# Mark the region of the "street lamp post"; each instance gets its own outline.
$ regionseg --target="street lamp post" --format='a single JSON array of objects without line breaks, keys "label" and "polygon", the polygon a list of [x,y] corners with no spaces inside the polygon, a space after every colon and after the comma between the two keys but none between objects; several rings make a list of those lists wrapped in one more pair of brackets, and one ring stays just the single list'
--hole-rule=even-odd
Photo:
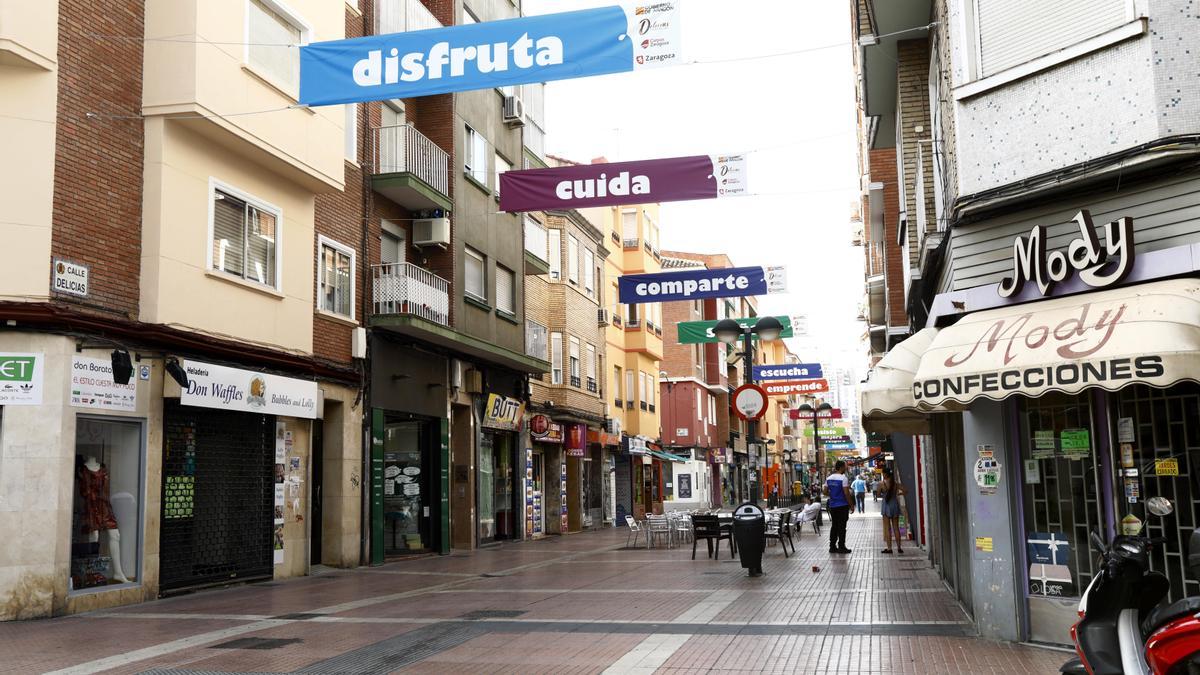
[{"label": "street lamp post", "polygon": [[814,462],[817,458],[820,446],[819,421],[821,413],[830,411],[834,408],[827,402],[823,402],[815,408],[808,403],[801,404],[797,410],[805,416],[811,414],[813,418],[814,442]]},{"label": "street lamp post", "polygon": [[[722,319],[714,328],[714,333],[718,340],[728,345],[735,345],[739,337],[743,340],[743,351],[739,355],[743,358],[744,384],[752,384],[752,336],[756,333],[761,341],[773,341],[780,337],[783,327],[777,319],[768,316],[758,319],[755,324],[745,326],[732,319]],[[750,502],[757,505],[759,488],[756,462],[757,454],[754,448],[756,440],[755,436],[756,420],[747,420],[747,448],[751,461],[750,476],[755,486],[750,495]]]},{"label": "street lamp post", "polygon": [[786,481],[787,483],[789,500],[795,500],[795,495],[792,487],[794,483],[793,468],[793,454],[791,449],[785,449],[782,454],[782,456],[786,469]]}]

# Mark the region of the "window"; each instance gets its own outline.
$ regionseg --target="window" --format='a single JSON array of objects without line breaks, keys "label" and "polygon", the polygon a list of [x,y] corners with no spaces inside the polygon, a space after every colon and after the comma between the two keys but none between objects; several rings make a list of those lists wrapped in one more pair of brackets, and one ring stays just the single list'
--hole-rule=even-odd
[{"label": "window", "polygon": [[281,87],[294,97],[298,93],[299,83],[299,48],[276,46],[305,44],[310,31],[304,22],[273,0],[249,0],[247,11],[246,50],[245,54],[246,62],[257,72]]},{"label": "window", "polygon": [[562,384],[563,380],[562,358],[563,354],[563,348],[562,333],[556,332],[550,334],[551,384]]},{"label": "window", "polygon": [[647,374],[643,371],[639,371],[639,379],[638,383],[639,387],[639,400],[641,408],[645,410],[648,404],[647,395]]},{"label": "window", "polygon": [[357,141],[358,119],[358,104],[348,104],[344,106],[345,117],[344,128],[345,150],[345,158],[353,162],[357,162],[357,155],[358,145]]},{"label": "window", "polygon": [[[74,509],[81,516],[90,535],[76,540],[71,547],[72,592],[96,587],[117,588],[116,584],[143,581],[140,566],[142,550],[141,531],[144,470],[143,425],[135,420],[99,419],[79,414],[75,426]],[[194,493],[193,476],[167,470],[164,487],[163,518],[173,522],[192,517]],[[131,382],[127,389],[132,390],[136,382]],[[182,467],[183,459],[174,463]],[[189,453],[193,462],[196,455]]]},{"label": "window", "polygon": [[655,374],[647,374],[647,394],[646,398],[652,413],[654,408],[656,397],[657,382]]},{"label": "window", "polygon": [[525,250],[530,253],[536,256],[539,260],[548,261],[549,257],[548,252],[547,230],[541,223],[527,215],[524,219],[524,230]]},{"label": "window", "polygon": [[638,237],[637,222],[637,212],[632,210],[621,211],[621,219],[622,237],[624,241],[624,246],[637,246]]},{"label": "window", "polygon": [[716,397],[710,393],[708,395],[708,421],[710,425],[716,425]]},{"label": "window", "polygon": [[496,265],[496,299],[495,301],[497,310],[508,313],[510,315],[515,316],[515,276],[514,272],[498,264]]},{"label": "window", "polygon": [[623,304],[625,324],[629,327],[635,327],[639,325],[638,323],[640,318],[639,313],[639,304]]},{"label": "window", "polygon": [[495,172],[494,187],[495,195],[498,197],[501,191],[500,182],[500,175],[512,169],[512,165],[499,154],[494,154]]},{"label": "window", "polygon": [[550,278],[553,280],[561,280],[562,256],[561,235],[561,231],[556,229],[548,229],[547,234],[549,253],[548,260],[550,272]]},{"label": "window", "polygon": [[569,371],[571,380],[570,385],[576,387],[581,387],[580,372],[580,342],[578,338],[574,337],[570,337],[569,346]]},{"label": "window", "polygon": [[319,261],[318,268],[318,306],[320,310],[353,319],[354,317],[355,281],[355,250],[321,236],[318,240]]},{"label": "window", "polygon": [[464,172],[475,180],[484,185],[488,185],[487,160],[487,142],[485,138],[469,126],[465,126],[466,133],[464,147],[465,152],[464,165]]},{"label": "window", "polygon": [[224,187],[218,187],[212,186],[211,245],[209,251],[211,269],[222,272],[278,289],[278,224],[283,220],[280,210]]},{"label": "window", "polygon": [[626,381],[625,394],[628,407],[632,407],[636,391],[634,382],[635,374],[633,370],[626,370]]},{"label": "window", "polygon": [[579,275],[579,246],[577,238],[572,235],[568,234],[568,244],[567,273],[569,281],[578,285]]},{"label": "window", "polygon": [[977,28],[977,77],[987,77],[1014,66],[1020,65],[1096,36],[1128,22],[1129,0],[1062,0],[1058,2],[1046,2],[1042,0],[973,0],[974,24]]},{"label": "window", "polygon": [[586,347],[586,354],[585,369],[587,380],[587,388],[589,392],[595,393],[597,389],[597,370],[596,347],[589,343]]},{"label": "window", "polygon": [[617,407],[622,407],[622,398],[621,394],[622,388],[622,371],[620,366],[614,366],[613,379],[613,386],[612,390],[615,403]]},{"label": "window", "polygon": [[526,320],[526,354],[541,359],[546,359],[548,356],[548,333],[546,327],[535,321]]},{"label": "window", "polygon": [[590,297],[595,297],[595,275],[594,254],[592,250],[585,248],[583,252],[584,287]]},{"label": "window", "polygon": [[480,253],[469,247],[464,247],[465,255],[465,292],[467,296],[483,301],[487,300],[486,285],[486,258]]},{"label": "window", "polygon": [[405,239],[405,232],[399,225],[390,221],[384,220],[381,224],[381,257],[380,262],[385,265],[406,262]]}]

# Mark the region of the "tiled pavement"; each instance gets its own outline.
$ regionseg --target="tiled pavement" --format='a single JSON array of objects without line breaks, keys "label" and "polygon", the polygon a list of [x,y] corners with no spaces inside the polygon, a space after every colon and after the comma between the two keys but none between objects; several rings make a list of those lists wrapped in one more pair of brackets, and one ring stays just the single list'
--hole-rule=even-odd
[{"label": "tiled pavement", "polygon": [[726,673],[1054,673],[1067,653],[975,639],[970,622],[919,552],[882,556],[878,515],[872,513],[851,519],[849,544],[857,551],[849,556],[830,556],[826,540],[808,531],[797,541],[797,554],[785,559],[778,546],[767,548],[762,578],[751,579],[725,549],[719,561],[706,559],[703,547],[692,562],[690,546],[668,550],[626,549],[624,528],[509,545],[464,554],[399,561],[377,568],[332,571],[313,577],[197,593],[123,609],[44,621],[0,624],[0,673],[312,673]]}]

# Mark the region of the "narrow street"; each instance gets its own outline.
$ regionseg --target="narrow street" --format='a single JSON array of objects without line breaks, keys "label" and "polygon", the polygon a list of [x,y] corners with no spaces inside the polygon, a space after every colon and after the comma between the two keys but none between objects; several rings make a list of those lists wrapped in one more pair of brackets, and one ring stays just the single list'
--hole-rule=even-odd
[{"label": "narrow street", "polygon": [[690,543],[674,549],[625,548],[625,528],[504,546],[448,556],[399,561],[376,568],[328,571],[309,577],[197,593],[127,608],[54,619],[0,625],[0,658],[5,673],[168,673],[180,675],[233,672],[361,673],[401,672],[578,673],[689,673],[716,672],[845,673],[1053,673],[1068,653],[978,639],[967,617],[917,550],[896,557],[881,554],[878,506],[868,501],[868,514],[851,518],[849,556],[829,555],[825,537],[806,530],[797,541],[797,553],[785,559],[778,545],[766,549],[763,578],[751,579],[723,546],[720,562],[705,559],[703,542],[692,562]]}]

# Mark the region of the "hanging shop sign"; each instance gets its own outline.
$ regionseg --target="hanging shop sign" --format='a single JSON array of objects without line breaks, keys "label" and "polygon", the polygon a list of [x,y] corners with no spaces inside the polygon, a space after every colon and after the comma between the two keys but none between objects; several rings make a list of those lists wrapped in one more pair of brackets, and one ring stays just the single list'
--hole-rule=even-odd
[{"label": "hanging shop sign", "polygon": [[[833,427],[823,428],[819,430],[819,433],[822,438],[847,435],[847,431],[846,427],[837,426],[839,427]],[[814,435],[814,430],[810,427],[806,427],[803,431],[803,435],[808,438],[812,438]]]},{"label": "hanging shop sign", "polygon": [[[531,421],[530,429],[533,440],[542,443],[563,444],[565,441],[565,430],[563,425],[558,423],[552,422],[543,415],[536,415]],[[537,422],[538,417],[545,418],[545,426],[541,427]],[[540,429],[540,431],[535,431],[535,429]]]},{"label": "hanging shop sign", "polygon": [[663,273],[624,275],[618,278],[619,303],[634,304],[709,298],[740,297],[762,295],[768,293],[764,270],[760,267],[741,267],[736,268],[687,270]]},{"label": "hanging shop sign", "polygon": [[70,405],[76,407],[126,411],[136,411],[136,379],[132,378],[127,384],[115,384],[112,374],[112,360],[108,358],[97,359],[76,355],[72,359]]},{"label": "hanging shop sign", "polygon": [[[716,343],[720,342],[715,335],[714,330],[719,321],[699,321],[695,322],[681,322],[677,324],[678,344],[693,344]],[[782,324],[781,338],[794,337],[792,318],[784,316],[775,317]],[[736,318],[736,322],[743,327],[753,327],[760,318]],[[758,340],[757,334],[751,332],[751,340]]]},{"label": "hanging shop sign", "polygon": [[311,419],[317,418],[318,386],[315,382],[187,360],[183,365],[189,379],[189,386],[181,391],[180,399],[183,405]]},{"label": "hanging shop sign", "polygon": [[768,398],[767,393],[759,386],[752,384],[744,384],[736,389],[733,394],[734,411],[742,420],[755,420],[761,418],[766,411]]},{"label": "hanging shop sign", "polygon": [[812,394],[825,393],[829,391],[829,386],[827,381],[823,379],[795,381],[767,381],[760,384],[770,396],[778,397],[799,394]]},{"label": "hanging shop sign", "polygon": [[998,292],[1001,297],[1008,298],[1019,294],[1026,281],[1035,281],[1042,295],[1047,295],[1055,284],[1066,279],[1074,269],[1085,284],[1094,288],[1103,288],[1119,283],[1127,276],[1134,263],[1133,218],[1124,217],[1105,225],[1102,242],[1088,210],[1082,210],[1073,218],[1079,229],[1079,236],[1065,248],[1047,253],[1048,229],[1043,225],[1034,226],[1027,237],[1017,237],[1013,249],[1013,274],[1000,282]]},{"label": "hanging shop sign", "polygon": [[485,406],[482,426],[486,428],[514,431],[519,428],[524,412],[524,403],[517,399],[495,394],[489,394]]},{"label": "hanging shop sign", "polygon": [[549,432],[551,424],[550,418],[542,414],[535,414],[530,417],[527,424],[530,435],[535,439],[543,439]]},{"label": "hanging shop sign", "polygon": [[798,409],[793,409],[789,411],[789,418],[793,420],[812,420],[815,412],[818,419],[822,420],[835,419],[843,419],[843,411],[839,408],[833,408],[833,409],[822,411],[805,412]]},{"label": "hanging shop sign", "polygon": [[586,425],[576,423],[566,424],[566,450],[568,456],[577,457],[583,457],[585,454],[587,431]]},{"label": "hanging shop sign", "polygon": [[43,353],[0,353],[0,405],[38,405],[42,404],[43,384],[43,372],[45,357]]},{"label": "hanging shop sign", "polygon": [[610,163],[587,164],[509,171],[501,174],[500,211],[516,212],[698,200],[747,194],[747,161],[744,155],[717,156],[697,155],[693,156]]},{"label": "hanging shop sign", "polygon": [[602,75],[675,64],[682,61],[679,2],[675,0],[625,8],[615,6],[455,26],[314,43],[300,47],[300,104],[312,106],[405,98]]},{"label": "hanging shop sign", "polygon": [[854,453],[857,449],[853,442],[847,443],[827,443],[823,442],[819,445],[821,450],[834,451],[833,454],[842,459],[858,458]]},{"label": "hanging shop sign", "polygon": [[757,365],[752,368],[752,379],[760,382],[770,380],[808,380],[824,377],[822,366],[818,363],[801,363],[799,364],[765,365]]}]

